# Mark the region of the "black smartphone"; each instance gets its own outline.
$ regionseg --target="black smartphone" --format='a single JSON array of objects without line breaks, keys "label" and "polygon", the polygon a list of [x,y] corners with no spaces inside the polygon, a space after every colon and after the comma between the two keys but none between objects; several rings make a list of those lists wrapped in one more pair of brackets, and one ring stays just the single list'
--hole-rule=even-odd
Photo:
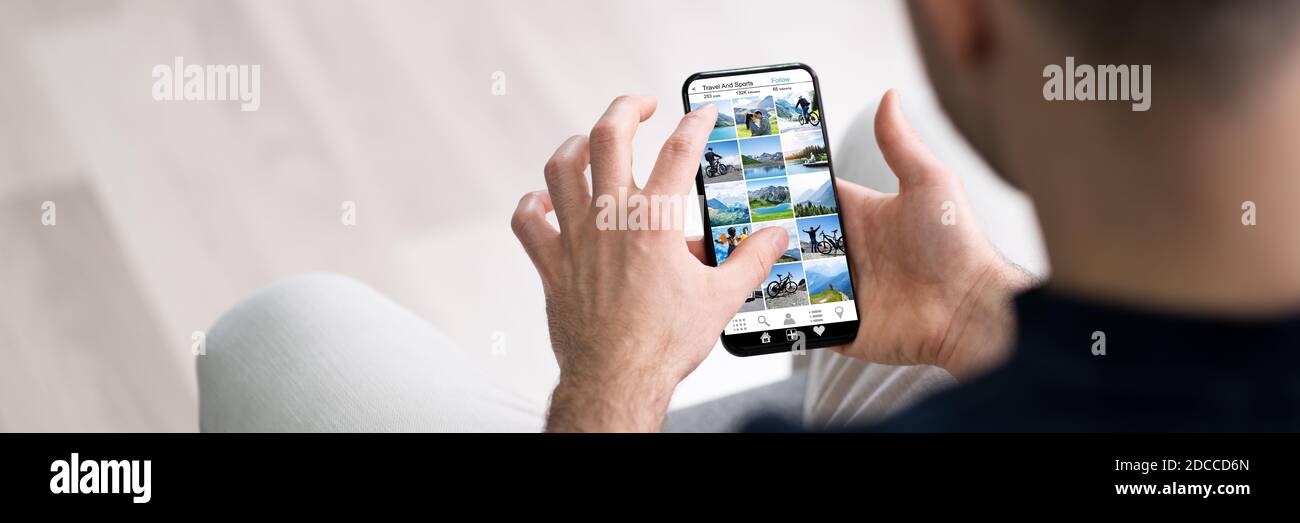
[{"label": "black smartphone", "polygon": [[703,72],[689,76],[682,87],[683,102],[687,112],[707,103],[718,106],[718,118],[700,162],[696,188],[700,196],[708,258],[716,267],[751,234],[766,227],[784,227],[790,239],[787,249],[759,287],[755,289],[722,332],[722,345],[733,355],[748,356],[840,345],[854,340],[859,326],[854,282],[836,188],[822,99],[816,74],[808,65],[796,63],[751,68]]}]

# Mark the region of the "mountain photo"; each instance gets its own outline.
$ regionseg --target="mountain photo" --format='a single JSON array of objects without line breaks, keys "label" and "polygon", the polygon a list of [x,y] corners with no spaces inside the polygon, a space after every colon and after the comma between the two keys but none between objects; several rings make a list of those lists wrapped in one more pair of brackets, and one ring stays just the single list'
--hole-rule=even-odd
[{"label": "mountain photo", "polygon": [[748,196],[744,182],[709,184],[705,187],[706,198],[706,205],[710,226],[718,226],[740,224],[747,224],[750,220],[750,211],[748,205]]},{"label": "mountain photo", "polygon": [[787,249],[778,260],[777,263],[783,263],[797,261],[801,260],[798,232],[796,228],[796,224],[794,220],[781,220],[783,221],[767,222],[755,225],[755,232],[762,229],[775,227],[779,227],[785,230],[788,238]]},{"label": "mountain photo", "polygon": [[787,174],[799,174],[811,172],[823,172],[829,170],[829,154],[824,142],[822,132],[815,132],[789,133],[781,135],[782,145],[782,152],[786,165]]},{"label": "mountain photo", "polygon": [[814,304],[853,300],[854,294],[846,258],[841,257],[804,262],[804,269],[807,277],[810,302]]},{"label": "mountain photo", "polygon": [[769,221],[793,218],[794,216],[787,179],[783,177],[747,181],[747,196],[753,222]]},{"label": "mountain photo", "polygon": [[730,100],[718,100],[706,102],[695,102],[690,105],[692,111],[703,105],[715,105],[718,110],[718,116],[713,130],[710,134],[708,140],[713,141],[731,139],[737,138],[735,125],[734,110],[734,106]]},{"label": "mountain photo", "polygon": [[741,161],[744,167],[744,174],[746,179],[768,178],[783,176],[786,174],[786,167],[781,150],[781,139],[777,136],[768,136],[743,140],[738,143]]},{"label": "mountain photo", "polygon": [[795,175],[788,178],[797,216],[802,217],[809,217],[837,213],[838,209],[829,171],[816,173]]}]

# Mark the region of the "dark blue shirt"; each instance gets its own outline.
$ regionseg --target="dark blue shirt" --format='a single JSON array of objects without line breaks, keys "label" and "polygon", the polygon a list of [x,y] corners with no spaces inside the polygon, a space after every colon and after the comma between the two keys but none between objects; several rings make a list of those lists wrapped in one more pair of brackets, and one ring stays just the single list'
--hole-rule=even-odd
[{"label": "dark blue shirt", "polygon": [[[1123,307],[1067,297],[1039,288],[1016,297],[1017,331],[1014,353],[1005,365],[966,384],[946,390],[881,423],[859,429],[879,431],[1300,431],[1300,313],[1254,321],[1184,316]],[[751,425],[754,430],[784,430],[778,423],[760,421]],[[1097,355],[1099,336],[1094,333],[1104,333],[1105,355]]]}]

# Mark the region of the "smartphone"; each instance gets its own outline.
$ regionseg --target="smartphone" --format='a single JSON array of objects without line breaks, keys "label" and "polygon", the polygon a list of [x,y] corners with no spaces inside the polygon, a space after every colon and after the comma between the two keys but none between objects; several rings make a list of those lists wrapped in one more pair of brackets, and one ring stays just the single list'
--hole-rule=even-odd
[{"label": "smartphone", "polygon": [[714,267],[725,262],[728,255],[751,234],[767,227],[784,227],[789,237],[789,247],[727,325],[721,336],[722,345],[733,355],[748,356],[843,345],[855,339],[859,325],[854,282],[836,188],[822,98],[816,73],[806,64],[791,64],[697,73],[686,79],[681,93],[687,112],[708,103],[718,106],[718,117],[700,161],[697,183],[709,260]]}]

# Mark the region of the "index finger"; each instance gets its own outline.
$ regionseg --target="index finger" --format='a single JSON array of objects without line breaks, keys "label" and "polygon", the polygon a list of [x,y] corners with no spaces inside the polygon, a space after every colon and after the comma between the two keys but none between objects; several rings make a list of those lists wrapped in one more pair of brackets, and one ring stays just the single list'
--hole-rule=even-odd
[{"label": "index finger", "polygon": [[713,103],[701,106],[684,116],[673,133],[664,143],[646,186],[646,192],[653,194],[686,194],[694,187],[694,179],[700,167],[700,156],[710,133],[716,124],[718,109]]},{"label": "index finger", "polygon": [[619,187],[629,187],[633,185],[632,168],[632,140],[639,123],[648,119],[655,109],[656,103],[654,99],[646,96],[624,95],[616,98],[593,127],[589,139],[590,161],[594,197],[604,194],[615,194]]}]

